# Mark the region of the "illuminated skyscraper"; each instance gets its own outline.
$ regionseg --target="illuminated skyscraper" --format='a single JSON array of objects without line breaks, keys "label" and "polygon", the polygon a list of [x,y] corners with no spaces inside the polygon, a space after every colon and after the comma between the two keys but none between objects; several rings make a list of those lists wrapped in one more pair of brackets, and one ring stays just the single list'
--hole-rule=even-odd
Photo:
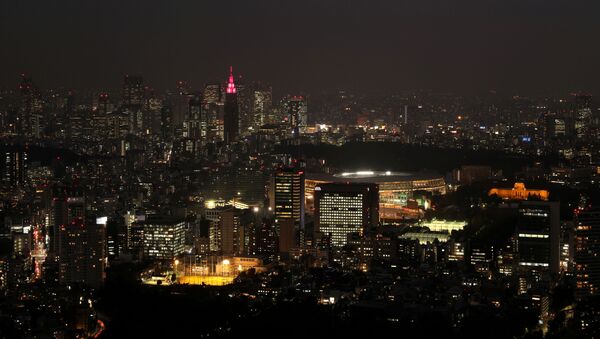
[{"label": "illuminated skyscraper", "polygon": [[12,187],[20,187],[24,185],[27,177],[27,152],[24,150],[12,150],[6,152],[4,162],[2,168],[2,180],[7,183]]},{"label": "illuminated skyscraper", "polygon": [[52,211],[48,235],[50,238],[50,242],[49,255],[55,255],[58,260],[60,256],[60,231],[62,227],[70,224],[75,221],[79,221],[83,222],[85,219],[85,198],[81,192],[67,188],[61,185],[53,186],[53,196],[51,205]]},{"label": "illuminated skyscraper", "polygon": [[284,102],[284,112],[287,116],[288,122],[292,132],[292,137],[298,137],[303,130],[307,125],[307,101],[305,97],[301,96],[293,96],[288,98]]},{"label": "illuminated skyscraper", "polygon": [[575,111],[574,109],[575,117],[574,121],[575,123],[575,129],[576,137],[580,139],[585,137],[589,135],[589,130],[591,126],[592,120],[592,111],[591,107],[592,101],[592,95],[577,94],[574,99],[575,101]]},{"label": "illuminated skyscraper", "polygon": [[206,119],[202,119],[202,101],[200,95],[196,95],[189,99],[188,108],[188,113],[183,123],[183,137],[198,140],[206,136]]},{"label": "illuminated skyscraper", "polygon": [[304,224],[304,214],[305,210],[304,203],[304,172],[296,169],[282,169],[275,173],[273,179],[271,193],[271,205],[275,218],[278,222],[284,220],[291,220],[298,224],[302,228]]},{"label": "illuminated skyscraper", "polygon": [[348,234],[355,233],[362,235],[371,228],[378,225],[379,215],[379,189],[377,184],[357,183],[331,183],[329,184],[321,184],[315,187],[315,232],[319,232],[330,238],[331,245],[338,248],[343,247],[347,242]]},{"label": "illuminated skyscraper", "polygon": [[144,94],[143,78],[140,76],[135,76],[125,75],[124,79],[123,88],[123,106],[124,108],[132,111],[136,110],[140,110],[143,104]]},{"label": "illuminated skyscraper", "polygon": [[43,108],[43,102],[39,90],[34,84],[31,78],[27,77],[25,74],[21,74],[21,82],[19,86],[21,97],[21,102],[19,115],[17,123],[17,131],[29,136],[39,137],[40,133],[43,128],[40,121]]},{"label": "illuminated skyscraper", "polygon": [[222,113],[223,106],[222,99],[222,92],[221,85],[217,83],[213,84],[207,84],[204,89],[202,99],[202,118],[201,125],[206,125],[206,137],[208,141],[212,141],[222,137],[221,133],[219,130],[219,120]]},{"label": "illuminated skyscraper", "polygon": [[576,215],[575,222],[574,261],[576,284],[576,288],[575,292],[577,299],[583,299],[590,296],[595,296],[600,294],[600,257],[597,256],[600,252],[600,208],[594,208],[585,210]]},{"label": "illuminated skyscraper", "polygon": [[252,84],[246,83],[240,77],[235,85],[237,93],[238,110],[239,122],[239,131],[240,135],[244,135],[248,133],[250,128],[253,124],[253,117],[252,112],[254,87]]},{"label": "illuminated skyscraper", "polygon": [[253,112],[253,124],[252,126],[254,130],[258,130],[261,126],[269,122],[268,117],[270,113],[272,105],[272,92],[271,88],[263,90],[258,90],[254,91],[254,96],[252,112]]},{"label": "illuminated skyscraper", "polygon": [[108,126],[107,121],[107,116],[110,111],[111,113],[113,109],[109,98],[109,94],[105,92],[101,92],[97,98],[97,102],[92,111],[91,124],[93,135],[96,138],[106,138],[106,131]]},{"label": "illuminated skyscraper", "polygon": [[239,109],[237,99],[237,90],[234,82],[233,71],[231,66],[230,69],[230,73],[227,85],[225,98],[224,113],[224,143],[229,144],[236,140],[239,134]]},{"label": "illuminated skyscraper", "polygon": [[516,241],[517,259],[520,272],[535,271],[541,273],[545,272],[554,273],[558,273],[559,265],[560,230],[559,213],[559,202],[524,201],[520,205],[518,212],[518,218],[515,237]]}]

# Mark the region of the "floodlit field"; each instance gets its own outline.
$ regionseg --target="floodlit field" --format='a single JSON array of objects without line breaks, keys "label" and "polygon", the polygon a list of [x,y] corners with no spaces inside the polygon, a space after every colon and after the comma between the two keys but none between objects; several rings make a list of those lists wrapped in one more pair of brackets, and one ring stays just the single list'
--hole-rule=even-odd
[{"label": "floodlit field", "polygon": [[230,284],[233,282],[234,276],[182,276],[178,278],[178,282],[181,284],[199,285],[203,284],[213,286],[222,286]]}]

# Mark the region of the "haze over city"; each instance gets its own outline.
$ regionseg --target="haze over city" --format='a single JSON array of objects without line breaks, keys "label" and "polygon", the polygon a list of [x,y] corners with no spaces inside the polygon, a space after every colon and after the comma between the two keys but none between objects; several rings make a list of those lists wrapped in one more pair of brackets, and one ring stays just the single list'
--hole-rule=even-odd
[{"label": "haze over city", "polygon": [[598,93],[600,88],[594,80],[600,76],[600,46],[594,42],[600,29],[598,18],[600,4],[588,1],[533,0],[521,1],[464,1],[452,2],[435,0],[415,1],[368,1],[356,0],[334,1],[181,1],[63,1],[59,2],[6,0],[0,4],[0,40],[3,46],[0,55],[0,86],[11,89],[20,72],[32,75],[44,86],[74,89],[113,88],[120,86],[120,74],[143,74],[155,88],[164,90],[173,87],[177,80],[185,80],[197,85],[222,78],[224,68],[233,63],[243,76],[271,83],[279,90],[312,92],[339,87],[386,92],[410,89],[431,89],[455,92],[477,93],[488,90],[499,90],[514,94],[583,90]]}]

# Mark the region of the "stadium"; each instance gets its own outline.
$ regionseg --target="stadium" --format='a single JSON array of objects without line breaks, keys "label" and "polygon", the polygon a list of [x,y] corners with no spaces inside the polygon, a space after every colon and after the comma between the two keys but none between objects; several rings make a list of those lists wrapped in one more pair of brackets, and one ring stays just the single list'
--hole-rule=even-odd
[{"label": "stadium", "polygon": [[430,172],[400,172],[384,171],[380,172],[374,171],[359,171],[355,172],[344,172],[336,174],[312,173],[307,173],[305,179],[305,204],[307,213],[314,213],[314,189],[316,185],[320,184],[336,182],[365,183],[375,183],[379,185],[380,205],[380,219],[401,219],[407,217],[416,217],[415,213],[415,209],[410,202],[415,200],[418,205],[426,209],[428,202],[419,200],[414,192],[420,191],[427,192],[433,195],[446,194],[446,186],[444,177],[438,174]]}]

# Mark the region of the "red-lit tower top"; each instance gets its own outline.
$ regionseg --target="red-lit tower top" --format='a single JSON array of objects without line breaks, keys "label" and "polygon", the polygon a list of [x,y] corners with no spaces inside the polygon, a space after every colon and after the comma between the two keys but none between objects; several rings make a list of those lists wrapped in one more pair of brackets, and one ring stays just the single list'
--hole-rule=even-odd
[{"label": "red-lit tower top", "polygon": [[235,88],[233,73],[232,66],[230,66],[230,73],[227,86],[226,93],[231,94],[235,94],[236,92],[236,86]]}]

